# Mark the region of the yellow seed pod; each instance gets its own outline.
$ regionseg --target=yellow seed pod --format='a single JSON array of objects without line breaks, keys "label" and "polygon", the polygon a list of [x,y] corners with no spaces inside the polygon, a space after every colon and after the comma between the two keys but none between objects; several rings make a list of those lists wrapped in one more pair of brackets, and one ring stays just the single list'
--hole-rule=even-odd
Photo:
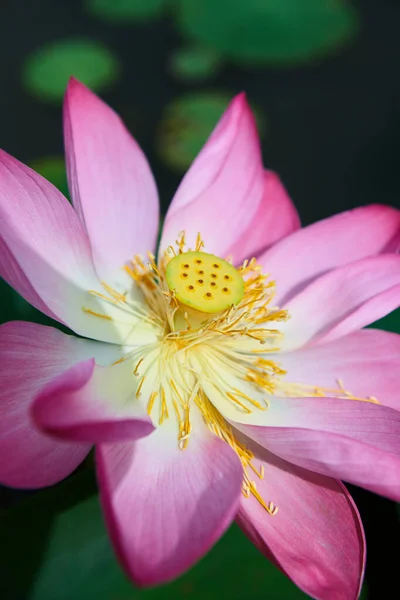
[{"label": "yellow seed pod", "polygon": [[244,280],[235,267],[226,261],[212,254],[195,251],[190,251],[176,256],[168,263],[166,271],[166,281],[171,291],[175,291],[176,298],[182,303],[193,309],[206,313],[216,313],[238,304],[242,300],[244,293]]}]

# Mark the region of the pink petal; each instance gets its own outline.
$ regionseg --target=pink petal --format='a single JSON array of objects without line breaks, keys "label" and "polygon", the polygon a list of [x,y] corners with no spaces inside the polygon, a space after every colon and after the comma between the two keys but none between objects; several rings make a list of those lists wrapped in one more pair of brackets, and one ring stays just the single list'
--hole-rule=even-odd
[{"label": "pink petal", "polygon": [[254,497],[243,498],[237,521],[253,543],[285,573],[305,593],[318,600],[356,600],[361,586],[365,559],[365,544],[362,524],[357,510],[347,490],[337,481],[304,470],[289,464],[265,452],[254,461],[255,467],[264,466],[265,474],[263,481],[256,479],[257,489],[266,502],[272,501],[279,509],[275,516],[269,516]]},{"label": "pink petal", "polygon": [[400,410],[400,335],[372,329],[356,332],[332,342],[279,355],[278,359],[280,364],[287,372],[285,379],[287,381],[332,389],[337,388],[340,382],[354,396],[365,398],[373,396],[378,399],[381,404]]},{"label": "pink petal", "polygon": [[303,468],[335,478],[344,480],[395,500],[400,500],[400,412],[384,406],[348,399],[320,398],[273,398],[264,420],[265,427],[257,425],[235,425],[244,433],[259,444],[280,457]]},{"label": "pink petal", "polygon": [[105,518],[120,561],[131,578],[141,586],[163,583],[178,576],[191,566],[207,552],[232,522],[238,507],[242,482],[242,468],[239,460],[230,447],[208,431],[200,421],[195,426],[186,450],[179,450],[177,440],[177,429],[174,423],[167,421],[149,436],[134,443],[113,445],[100,445],[97,449],[98,475]]},{"label": "pink petal", "polygon": [[282,351],[294,350],[307,344],[324,343],[346,335],[375,321],[397,308],[400,304],[400,255],[388,254],[361,260],[330,272],[320,277],[291,300],[286,306],[291,318],[279,328],[285,334],[280,346]]},{"label": "pink petal", "polygon": [[64,116],[64,130],[69,183],[74,204],[82,222],[86,228],[91,242],[95,264],[100,277],[110,283],[116,278],[123,265],[136,254],[154,250],[158,231],[159,208],[156,186],[147,161],[139,147],[116,114],[82,84],[71,78],[66,94]]},{"label": "pink petal", "polygon": [[205,242],[205,251],[224,256],[239,241],[250,226],[261,204],[265,185],[265,179],[258,136],[253,116],[244,95],[240,94],[233,100],[181,183],[166,215],[160,247],[164,249],[174,243],[181,231],[185,230],[188,246],[194,248],[197,234],[200,232]]},{"label": "pink petal", "polygon": [[56,188],[36,173],[4,152],[0,150],[0,224],[1,228],[0,251],[0,275],[30,303],[50,316],[70,326],[74,323],[74,312],[77,306],[82,306],[82,291],[95,287],[97,280],[93,268],[90,248],[87,236],[72,207]]},{"label": "pink petal", "polygon": [[42,389],[32,406],[32,415],[38,427],[45,432],[67,440],[97,443],[134,440],[149,434],[154,428],[149,418],[135,398],[134,376],[129,362],[107,367],[95,366],[94,358],[77,364],[54,379]]},{"label": "pink petal", "polygon": [[271,171],[265,171],[265,176],[264,193],[261,202],[255,215],[247,230],[242,235],[228,251],[228,254],[232,254],[235,264],[240,264],[244,260],[260,254],[273,244],[300,228],[300,220],[297,211],[281,181],[277,174]]},{"label": "pink petal", "polygon": [[[55,329],[31,323],[11,322],[0,326],[0,457],[0,482],[13,487],[35,488],[51,485],[61,480],[72,472],[86,456],[90,449],[90,444],[74,444],[55,440],[39,432],[29,418],[30,404],[41,388],[58,375],[78,362],[95,356],[99,361],[111,346],[79,339],[66,335]],[[108,350],[108,359],[115,360],[114,356]]]},{"label": "pink petal", "polygon": [[277,293],[276,300],[281,306],[317,277],[332,269],[366,257],[394,250],[393,241],[400,236],[400,211],[384,205],[370,205],[339,214],[314,224],[298,231],[269,250],[259,259],[266,272],[270,273],[277,284]]},{"label": "pink petal", "polygon": [[364,304],[348,315],[329,330],[321,334],[321,336],[317,341],[318,344],[324,344],[347,335],[348,333],[362,328],[376,321],[395,310],[400,306],[400,283],[388,289],[367,300]]},{"label": "pink petal", "polygon": [[0,237],[0,263],[1,277],[11,285],[16,290],[33,306],[48,316],[56,320],[57,318],[37,293],[27,277],[14,258],[7,246],[4,240]]},{"label": "pink petal", "polygon": [[397,235],[393,238],[385,251],[399,254],[400,252],[400,231],[398,231]]}]

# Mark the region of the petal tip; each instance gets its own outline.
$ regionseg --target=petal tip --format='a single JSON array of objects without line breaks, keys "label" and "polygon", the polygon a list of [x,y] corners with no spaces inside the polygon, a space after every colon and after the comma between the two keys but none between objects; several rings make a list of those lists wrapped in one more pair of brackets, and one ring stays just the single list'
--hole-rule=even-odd
[{"label": "petal tip", "polygon": [[72,76],[71,76],[68,81],[64,97],[64,105],[67,106],[72,102],[79,103],[84,102],[90,100],[95,100],[99,101],[99,97],[88,87],[79,80]]},{"label": "petal tip", "polygon": [[70,76],[70,77],[67,84],[67,91],[72,89],[82,89],[88,91],[90,91],[88,87],[85,85],[78,79],[74,76]]},{"label": "petal tip", "polygon": [[72,93],[73,94],[77,91],[85,87],[80,81],[73,76],[71,76],[68,81],[65,92],[65,99],[68,100]]},{"label": "petal tip", "polygon": [[253,112],[250,105],[248,101],[246,92],[242,91],[234,96],[231,101],[228,107],[227,112],[231,112],[232,111],[239,114],[246,113],[254,118]]},{"label": "petal tip", "polygon": [[281,183],[281,178],[278,173],[274,171],[269,169],[265,169],[265,178],[277,182]]},{"label": "petal tip", "polygon": [[247,99],[247,95],[245,91],[243,90],[240,92],[235,96],[234,96],[233,100],[235,103],[235,101],[242,104],[247,105],[248,103]]}]

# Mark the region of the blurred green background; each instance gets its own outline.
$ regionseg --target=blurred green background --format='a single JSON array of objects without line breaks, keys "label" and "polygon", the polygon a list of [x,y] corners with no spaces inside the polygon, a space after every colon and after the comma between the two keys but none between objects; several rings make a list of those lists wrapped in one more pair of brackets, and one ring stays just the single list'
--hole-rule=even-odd
[{"label": "blurred green background", "polygon": [[[163,214],[183,174],[212,129],[232,95],[244,89],[256,113],[266,165],[279,172],[299,210],[304,225],[343,210],[373,202],[400,205],[399,161],[400,131],[399,39],[400,3],[394,0],[4,0],[0,4],[0,146],[40,172],[68,196],[63,156],[61,114],[62,97],[69,75],[74,75],[101,95],[119,112],[149,158],[158,183]],[[262,599],[278,600],[307,598],[257,552],[235,525],[207,557],[182,578],[167,587],[148,591],[135,591],[122,574],[114,558],[101,520],[92,465],[90,459],[70,479],[52,489],[30,494],[0,487],[0,598],[6,600],[154,600],[168,597],[212,600],[226,596],[233,600]],[[398,597],[399,521],[395,503],[351,487],[362,514],[368,540],[368,567],[363,597],[378,600]],[[2,282],[0,322],[15,319],[49,322]],[[373,325],[400,333],[400,311]]]}]

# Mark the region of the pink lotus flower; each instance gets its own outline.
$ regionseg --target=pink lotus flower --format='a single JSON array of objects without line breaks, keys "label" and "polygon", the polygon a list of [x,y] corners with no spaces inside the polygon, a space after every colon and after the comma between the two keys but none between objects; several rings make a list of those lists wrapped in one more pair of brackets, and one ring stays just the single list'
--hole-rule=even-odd
[{"label": "pink lotus flower", "polygon": [[[50,183],[3,151],[0,156],[1,273],[6,281],[34,306],[83,337],[68,336],[55,329],[19,321],[1,326],[0,481],[8,486],[34,488],[51,485],[69,475],[96,444],[98,480],[106,522],[120,562],[134,581],[144,586],[174,579],[207,552],[235,518],[257,547],[311,597],[326,600],[357,599],[364,569],[364,537],[359,515],[340,478],[399,501],[400,491],[399,335],[361,328],[398,307],[400,296],[400,211],[377,205],[356,209],[301,229],[297,213],[276,175],[263,169],[254,121],[243,94],[235,98],[180,185],[166,217],[157,261],[153,258],[158,230],[158,203],[156,187],[145,157],[114,112],[77,81],[71,80],[66,97],[64,119],[68,175],[74,209]],[[232,254],[235,268],[222,258]]]}]

